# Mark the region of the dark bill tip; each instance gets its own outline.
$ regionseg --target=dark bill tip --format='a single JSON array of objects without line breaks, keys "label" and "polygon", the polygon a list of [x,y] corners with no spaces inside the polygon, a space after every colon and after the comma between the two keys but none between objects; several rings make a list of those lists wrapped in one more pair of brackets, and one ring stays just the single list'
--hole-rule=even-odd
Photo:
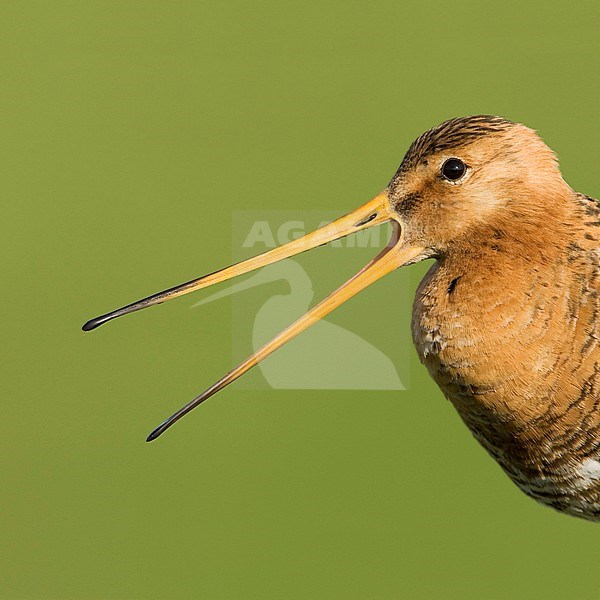
[{"label": "dark bill tip", "polygon": [[90,331],[95,329],[106,322],[114,318],[110,315],[101,315],[103,316],[96,317],[86,322],[82,327],[82,331]]},{"label": "dark bill tip", "polygon": [[167,422],[165,422],[160,425],[151,432],[146,439],[146,442],[150,442],[154,440],[160,436],[166,429],[168,427],[165,427],[165,426]]}]

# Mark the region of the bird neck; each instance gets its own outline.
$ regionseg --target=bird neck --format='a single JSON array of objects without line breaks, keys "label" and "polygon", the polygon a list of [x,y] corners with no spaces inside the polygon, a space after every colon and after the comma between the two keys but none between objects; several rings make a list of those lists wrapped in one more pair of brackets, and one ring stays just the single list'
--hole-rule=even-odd
[{"label": "bird neck", "polygon": [[536,192],[525,189],[505,206],[484,223],[479,223],[470,228],[459,240],[455,240],[441,256],[441,260],[461,270],[474,268],[481,269],[489,268],[495,270],[504,263],[514,272],[520,268],[530,272],[533,264],[550,269],[561,264],[581,235],[583,216],[581,207],[576,194],[566,184],[548,189],[548,193],[543,196]]},{"label": "bird neck", "polygon": [[584,430],[581,420],[589,417],[586,411],[565,410],[570,404],[571,377],[577,372],[585,382],[597,376],[594,365],[583,361],[583,353],[591,351],[590,332],[595,330],[596,306],[590,295],[598,269],[598,258],[594,251],[597,243],[592,237],[590,219],[591,201],[574,194],[559,206],[550,205],[545,219],[533,210],[495,222],[473,233],[471,238],[439,258],[422,283],[417,293],[413,318],[413,333],[421,359],[477,437],[488,440],[485,445],[508,446],[523,437],[523,447],[534,447],[541,437],[552,432]]}]

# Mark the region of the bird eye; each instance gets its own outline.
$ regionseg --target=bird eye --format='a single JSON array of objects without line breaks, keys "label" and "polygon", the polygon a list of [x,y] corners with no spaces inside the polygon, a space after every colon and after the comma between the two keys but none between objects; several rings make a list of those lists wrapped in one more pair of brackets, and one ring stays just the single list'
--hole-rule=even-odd
[{"label": "bird eye", "polygon": [[446,179],[451,181],[455,181],[461,178],[465,173],[467,168],[465,164],[461,160],[454,158],[450,158],[443,163],[441,170],[442,174]]}]

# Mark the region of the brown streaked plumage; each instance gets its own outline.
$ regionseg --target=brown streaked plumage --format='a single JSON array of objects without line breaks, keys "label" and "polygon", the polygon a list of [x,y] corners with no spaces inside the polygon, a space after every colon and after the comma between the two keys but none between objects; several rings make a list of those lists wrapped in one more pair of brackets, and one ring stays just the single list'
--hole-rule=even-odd
[{"label": "brown streaked plumage", "polygon": [[555,156],[533,130],[499,117],[481,115],[450,120],[423,134],[411,146],[387,188],[366,205],[314,233],[255,258],[151,297],[85,323],[84,330],[92,329],[110,319],[229,278],[374,225],[391,220],[395,232],[386,249],[362,271],[281,334],[158,427],[149,437],[151,441],[186,413],[230,383],[277,348],[375,280],[398,267],[432,257],[435,261],[420,285],[413,305],[412,334],[420,359],[473,434],[510,477],[528,495],[563,512],[591,520],[600,520],[600,319],[599,283],[600,249],[600,208],[595,200],[574,192],[561,176]]}]

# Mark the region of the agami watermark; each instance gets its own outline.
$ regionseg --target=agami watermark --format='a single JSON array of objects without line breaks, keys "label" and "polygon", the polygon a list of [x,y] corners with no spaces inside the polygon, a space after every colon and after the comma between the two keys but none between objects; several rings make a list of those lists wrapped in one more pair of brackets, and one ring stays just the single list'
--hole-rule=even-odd
[{"label": "agami watermark", "polygon": [[[405,390],[409,384],[408,351],[408,323],[396,323],[376,318],[376,313],[389,309],[390,299],[374,293],[369,298],[369,303],[381,306],[365,314],[364,302],[354,301],[315,324],[267,358],[237,383],[241,389],[372,389]],[[367,263],[389,239],[389,227],[383,226],[363,230],[322,247],[318,251],[269,265],[194,304],[198,306],[232,295],[232,364],[240,362],[289,325],[356,271],[356,267]],[[330,222],[337,215],[321,211],[250,211],[233,212],[232,229],[232,260],[237,262],[301,237],[307,233]],[[399,314],[408,314],[410,303],[408,274],[398,270],[394,275],[393,301]]]}]

